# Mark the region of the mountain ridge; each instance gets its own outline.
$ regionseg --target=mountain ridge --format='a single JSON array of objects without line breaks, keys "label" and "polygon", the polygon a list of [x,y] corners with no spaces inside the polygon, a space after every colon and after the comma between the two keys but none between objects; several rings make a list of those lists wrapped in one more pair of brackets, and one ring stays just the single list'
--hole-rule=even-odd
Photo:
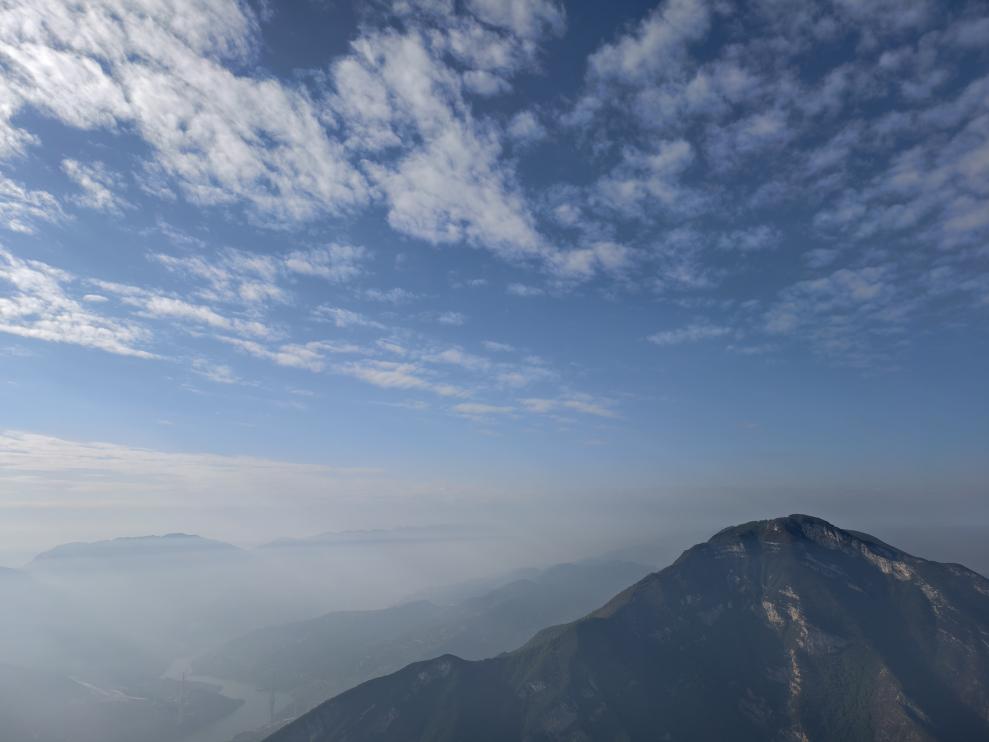
[{"label": "mountain ridge", "polygon": [[99,559],[141,556],[164,556],[197,552],[227,553],[232,554],[244,551],[238,547],[228,543],[193,534],[179,533],[170,533],[161,535],[127,536],[91,542],[68,542],[39,553],[30,561],[29,565],[43,564],[65,559]]},{"label": "mountain ridge", "polygon": [[842,529],[814,516],[797,515],[730,526],[684,552],[671,566],[649,575],[576,622],[545,629],[516,651],[474,663],[447,654],[368,682],[328,701],[271,736],[271,742],[391,741],[618,740],[633,742],[660,739],[814,740],[861,739],[917,740],[989,738],[989,580],[960,565],[934,563],[901,551],[867,534]]},{"label": "mountain ridge", "polygon": [[198,674],[231,679],[261,688],[271,687],[292,694],[292,713],[302,713],[330,697],[371,678],[398,670],[412,662],[449,652],[475,660],[517,648],[545,625],[579,617],[598,605],[623,586],[649,572],[651,567],[628,562],[605,562],[568,563],[537,570],[529,578],[515,579],[447,606],[420,599],[382,609],[359,611],[335,611],[307,620],[265,627],[233,639],[196,659],[193,666]]}]

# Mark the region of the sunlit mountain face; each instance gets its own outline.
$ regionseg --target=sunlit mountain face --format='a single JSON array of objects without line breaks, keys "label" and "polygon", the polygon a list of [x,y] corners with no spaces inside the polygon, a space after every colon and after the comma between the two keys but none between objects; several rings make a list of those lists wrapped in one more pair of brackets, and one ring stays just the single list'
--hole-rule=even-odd
[{"label": "sunlit mountain face", "polygon": [[[935,562],[989,573],[989,7],[982,0],[114,0],[0,0],[0,742],[256,742],[300,719],[359,736],[377,715],[361,716],[352,688],[385,675],[390,693],[406,693],[404,666],[448,655],[456,678],[480,673],[516,700],[531,654],[474,666],[523,646],[536,632],[580,619],[725,526],[805,511]],[[751,696],[710,685],[753,738],[921,738],[978,730],[983,671],[927,632],[939,625],[909,585],[879,605],[842,604],[816,627],[862,650],[840,672],[812,655],[799,701],[751,676]],[[523,734],[726,736],[722,730],[655,726],[634,707],[605,716],[540,675],[561,707],[507,703],[499,720]],[[780,676],[779,652],[803,651],[787,602],[772,592],[781,621],[717,626],[750,638],[761,669]],[[431,719],[447,731],[475,686],[456,680]],[[684,679],[615,666],[601,676],[661,689]],[[973,649],[984,605],[950,603],[969,633],[949,633]],[[887,647],[866,615],[872,608],[914,633]],[[800,606],[838,595],[807,577]],[[910,685],[918,673],[944,679],[945,686]],[[863,694],[828,695],[854,679]]]}]

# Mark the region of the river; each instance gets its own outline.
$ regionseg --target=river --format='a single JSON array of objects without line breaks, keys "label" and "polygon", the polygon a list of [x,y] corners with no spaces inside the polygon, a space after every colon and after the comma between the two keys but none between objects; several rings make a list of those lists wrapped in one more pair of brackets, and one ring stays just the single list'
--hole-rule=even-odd
[{"label": "river", "polygon": [[[243,704],[230,714],[209,724],[175,742],[228,742],[239,733],[261,727],[270,722],[270,692],[261,691],[244,684],[224,679],[192,674],[190,669],[192,658],[184,658],[173,661],[163,677],[181,680],[184,672],[186,682],[199,682],[218,687],[222,694],[230,698],[244,700]],[[275,693],[275,714],[291,700],[288,695],[283,693]]]}]

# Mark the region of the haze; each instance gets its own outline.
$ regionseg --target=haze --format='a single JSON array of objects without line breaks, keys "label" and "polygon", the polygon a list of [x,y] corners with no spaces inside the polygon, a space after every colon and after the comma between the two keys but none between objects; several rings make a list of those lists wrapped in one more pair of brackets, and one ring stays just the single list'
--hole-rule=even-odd
[{"label": "haze", "polygon": [[[250,631],[344,610],[388,608],[462,584],[503,585],[515,571],[596,559],[619,564],[581,597],[566,591],[572,613],[533,613],[499,644],[464,643],[472,651],[508,651],[547,621],[573,620],[650,569],[732,523],[805,512],[931,558],[989,571],[989,17],[983,2],[814,0],[561,2],[557,0],[414,0],[275,3],[267,0],[101,0],[89,3],[13,1],[0,8],[0,565],[11,569],[0,665],[44,672],[49,689],[70,677],[111,692],[174,699],[185,664]],[[347,685],[337,676],[287,690],[299,709]],[[271,719],[260,697],[250,719],[213,733],[218,742]],[[224,716],[223,700],[205,693],[197,723]],[[64,544],[95,544],[65,557],[35,559]],[[381,673],[410,655],[382,653]]]}]

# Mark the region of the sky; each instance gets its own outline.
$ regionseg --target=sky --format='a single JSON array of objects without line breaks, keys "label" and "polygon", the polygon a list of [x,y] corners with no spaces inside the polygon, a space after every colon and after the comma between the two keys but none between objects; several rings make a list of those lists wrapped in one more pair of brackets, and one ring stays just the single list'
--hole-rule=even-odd
[{"label": "sky", "polygon": [[64,541],[184,530],[244,543],[336,530],[446,524],[643,536],[659,522],[728,522],[804,510],[843,522],[989,523],[989,39],[987,4],[925,0],[674,0],[606,3],[533,0],[237,2],[233,0],[13,1],[0,7],[0,521],[1,563]]}]

